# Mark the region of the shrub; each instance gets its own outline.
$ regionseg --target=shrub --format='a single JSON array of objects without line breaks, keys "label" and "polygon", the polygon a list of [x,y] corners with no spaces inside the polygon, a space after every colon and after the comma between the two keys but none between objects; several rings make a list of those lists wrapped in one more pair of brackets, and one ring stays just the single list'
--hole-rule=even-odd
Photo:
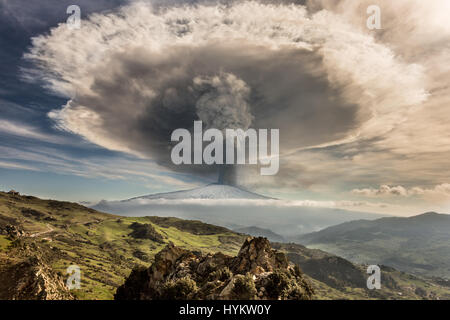
[{"label": "shrub", "polygon": [[129,234],[132,238],[138,239],[147,239],[160,243],[164,243],[164,237],[159,233],[156,230],[152,225],[148,224],[143,224],[135,222],[129,226],[134,231]]},{"label": "shrub", "polygon": [[232,298],[234,299],[245,300],[249,300],[254,299],[257,293],[257,292],[253,278],[250,274],[245,274],[247,275],[237,275],[234,279],[234,285],[232,291]]},{"label": "shrub", "polygon": [[292,288],[288,289],[284,292],[283,293],[283,298],[293,300],[308,300],[311,298],[310,296],[303,288],[296,284]]},{"label": "shrub", "polygon": [[225,281],[231,278],[232,277],[232,273],[228,267],[224,267],[220,269],[212,272],[209,276],[209,281],[219,280],[220,281]]},{"label": "shrub", "polygon": [[175,280],[166,281],[162,287],[161,299],[168,300],[186,300],[190,298],[188,297],[194,295],[198,290],[198,286],[197,288],[196,282],[189,277],[186,277]]}]

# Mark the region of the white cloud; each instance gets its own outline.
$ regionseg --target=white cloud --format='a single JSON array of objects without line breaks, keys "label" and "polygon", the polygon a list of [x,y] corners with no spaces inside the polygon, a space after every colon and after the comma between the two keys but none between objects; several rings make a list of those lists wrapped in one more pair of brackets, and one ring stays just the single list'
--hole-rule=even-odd
[{"label": "white cloud", "polygon": [[[50,113],[60,126],[106,148],[153,157],[159,156],[165,149],[153,149],[169,142],[166,132],[175,129],[183,117],[190,121],[192,105],[198,104],[205,97],[198,97],[193,84],[196,78],[219,74],[222,70],[239,75],[238,79],[255,95],[249,102],[254,118],[253,125],[279,128],[286,140],[281,143],[282,151],[286,152],[307,147],[331,145],[361,138],[369,138],[387,132],[404,119],[412,107],[426,100],[423,71],[420,65],[399,60],[390,48],[374,41],[373,37],[358,31],[339,16],[329,11],[322,11],[310,16],[304,6],[262,4],[255,2],[235,2],[226,7],[219,4],[175,7],[157,11],[148,4],[139,2],[123,8],[118,13],[96,14],[83,22],[80,30],[70,30],[63,25],[53,29],[50,34],[34,38],[31,52],[25,56],[39,65],[42,69],[44,78],[54,90],[72,98],[65,108]],[[150,122],[154,132],[144,125],[140,122]],[[273,115],[269,120],[264,116],[269,110]]]},{"label": "white cloud", "polygon": [[209,183],[210,181],[201,180],[193,176],[174,175],[172,172],[152,162],[135,159],[92,157],[81,159],[65,153],[61,150],[49,147],[38,146],[34,147],[24,147],[20,150],[15,148],[0,146],[0,167],[12,169],[21,169],[34,171],[49,172],[60,174],[68,174],[88,178],[101,178],[113,180],[124,180],[133,181],[155,192],[171,190],[175,187],[179,188],[183,188],[195,186],[199,183]]},{"label": "white cloud", "polygon": [[382,185],[377,189],[372,188],[356,189],[352,190],[352,193],[356,195],[371,197],[386,196],[396,196],[407,197],[418,196],[434,200],[450,200],[450,183],[443,183],[430,188],[416,187],[406,188],[402,186],[396,186]]},{"label": "white cloud", "polygon": [[359,189],[355,189],[351,192],[357,195],[368,196],[387,196],[391,195],[396,196],[408,196],[409,194],[408,190],[406,189],[402,186],[395,186],[383,185],[378,188],[378,189],[369,188]]},{"label": "white cloud", "polygon": [[1,168],[12,169],[28,170],[33,171],[37,171],[37,169],[32,167],[33,166],[29,166],[22,164],[11,162],[0,161],[0,166]]},{"label": "white cloud", "polygon": [[343,200],[337,201],[298,200],[268,199],[165,199],[141,199],[133,200],[133,204],[145,205],[174,206],[192,205],[212,207],[253,207],[282,208],[297,208],[301,211],[301,208],[331,208],[351,210],[356,210],[366,212],[374,212],[385,213],[394,208],[398,211],[398,207],[387,203],[360,201]]},{"label": "white cloud", "polygon": [[39,140],[45,142],[60,144],[65,142],[66,140],[63,138],[55,135],[51,135],[40,132],[37,128],[32,127],[23,123],[18,123],[13,121],[0,119],[0,133],[22,137],[25,137],[31,139]]}]

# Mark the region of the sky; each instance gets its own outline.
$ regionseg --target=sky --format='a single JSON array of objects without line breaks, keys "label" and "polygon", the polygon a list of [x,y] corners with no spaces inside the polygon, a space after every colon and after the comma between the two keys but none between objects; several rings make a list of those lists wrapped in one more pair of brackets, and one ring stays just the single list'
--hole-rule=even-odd
[{"label": "sky", "polygon": [[[146,194],[192,188],[214,182],[217,178],[217,168],[173,165],[170,159],[170,132],[177,128],[191,128],[194,120],[203,120],[206,126],[267,128],[280,130],[280,172],[273,176],[261,176],[257,167],[236,165],[229,173],[229,182],[269,196],[311,205],[399,215],[411,215],[429,211],[450,212],[450,130],[449,124],[450,42],[449,1],[435,0],[430,3],[418,0],[340,1],[323,0],[291,1],[122,1],[0,0],[0,111],[0,190],[15,189],[23,193],[61,200],[96,202],[102,199],[123,199]],[[378,5],[381,10],[381,30],[369,30],[366,25],[368,5]],[[74,3],[81,8],[82,20],[79,29],[68,29],[66,8]]]}]

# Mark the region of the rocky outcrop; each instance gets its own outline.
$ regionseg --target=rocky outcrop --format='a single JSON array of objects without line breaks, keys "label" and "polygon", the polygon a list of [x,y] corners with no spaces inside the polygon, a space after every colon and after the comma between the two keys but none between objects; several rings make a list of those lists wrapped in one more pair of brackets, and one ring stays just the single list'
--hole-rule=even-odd
[{"label": "rocky outcrop", "polygon": [[227,256],[221,253],[209,254],[203,254],[186,250],[175,246],[171,243],[155,256],[155,260],[150,268],[138,268],[133,271],[123,285],[116,290],[115,299],[120,300],[186,299],[311,299],[313,290],[298,267],[289,263],[285,255],[272,249],[268,240],[264,238],[247,238],[236,257]]}]

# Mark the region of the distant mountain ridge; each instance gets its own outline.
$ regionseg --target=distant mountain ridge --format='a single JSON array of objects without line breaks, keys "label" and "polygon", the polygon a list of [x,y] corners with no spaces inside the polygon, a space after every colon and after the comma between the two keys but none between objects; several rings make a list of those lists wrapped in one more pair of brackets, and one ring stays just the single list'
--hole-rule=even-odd
[{"label": "distant mountain ridge", "polygon": [[450,278],[450,215],[430,212],[420,215],[406,218],[396,217],[383,218],[371,221],[365,220],[360,220],[343,223],[314,233],[298,236],[295,241],[311,247],[318,248],[336,254],[357,263],[382,264],[388,265],[404,271],[430,276],[436,276]]}]

